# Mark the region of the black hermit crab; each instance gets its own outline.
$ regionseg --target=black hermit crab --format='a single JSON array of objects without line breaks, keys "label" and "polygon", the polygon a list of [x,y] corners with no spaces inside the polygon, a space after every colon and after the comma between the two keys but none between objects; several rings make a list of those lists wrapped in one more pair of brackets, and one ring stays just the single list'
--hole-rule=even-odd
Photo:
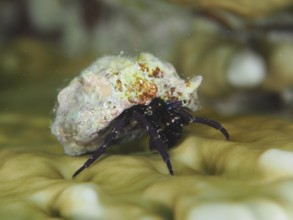
[{"label": "black hermit crab", "polygon": [[138,57],[108,56],[100,58],[71,81],[69,85],[59,92],[56,110],[56,116],[51,128],[52,132],[63,145],[66,153],[70,155],[79,155],[90,152],[92,153],[88,160],[73,174],[73,178],[100,157],[113,142],[135,139],[145,132],[149,135],[149,148],[160,153],[171,175],[174,174],[170,159],[167,150],[175,145],[181,137],[183,126],[192,123],[199,123],[208,125],[221,131],[228,140],[230,135],[218,122],[205,118],[193,116],[185,109],[196,111],[199,107],[197,91],[202,79],[200,75],[186,81],[180,78],[171,64],[163,62],[149,53],[141,53]]}]

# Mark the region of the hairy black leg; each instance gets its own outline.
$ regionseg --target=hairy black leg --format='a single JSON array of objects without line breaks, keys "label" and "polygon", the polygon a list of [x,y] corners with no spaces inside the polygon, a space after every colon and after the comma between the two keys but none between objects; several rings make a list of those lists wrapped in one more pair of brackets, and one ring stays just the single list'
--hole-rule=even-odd
[{"label": "hairy black leg", "polygon": [[128,121],[130,113],[131,113],[130,110],[126,110],[128,111],[124,111],[114,122],[114,127],[108,135],[106,136],[104,141],[102,145],[94,151],[87,161],[73,174],[73,178],[75,177],[81,172],[85,169],[87,168],[96,160],[105,152],[107,146],[111,145],[115,139],[117,135]]},{"label": "hairy black leg", "polygon": [[190,123],[198,123],[207,125],[216,129],[220,131],[225,137],[228,141],[230,139],[229,134],[225,128],[218,122],[204,117],[195,117],[191,115],[186,111],[182,108],[179,108],[177,112],[179,113],[181,117],[184,122],[185,123],[189,122]]},{"label": "hairy black leg", "polygon": [[170,174],[174,175],[173,169],[171,163],[169,155],[167,151],[166,144],[164,139],[165,139],[160,132],[161,129],[158,123],[156,123],[154,119],[148,115],[149,116],[147,116],[140,112],[134,112],[133,116],[140,126],[143,127],[150,137],[151,141],[149,142],[153,144],[152,148],[155,148],[160,154],[162,158],[166,164]]},{"label": "hairy black leg", "polygon": [[225,128],[218,122],[207,118],[201,117],[193,117],[193,118],[192,122],[195,123],[199,123],[207,125],[214,128],[218,130],[224,135],[227,140],[229,140],[230,139],[229,134]]}]

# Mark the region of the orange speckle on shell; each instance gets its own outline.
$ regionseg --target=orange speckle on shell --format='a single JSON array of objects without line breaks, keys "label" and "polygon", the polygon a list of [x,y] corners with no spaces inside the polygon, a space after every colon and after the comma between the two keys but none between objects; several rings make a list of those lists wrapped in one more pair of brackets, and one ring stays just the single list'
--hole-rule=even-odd
[{"label": "orange speckle on shell", "polygon": [[116,88],[120,91],[122,91],[122,84],[121,80],[118,79],[116,82]]},{"label": "orange speckle on shell", "polygon": [[147,67],[145,63],[140,63],[138,64],[143,72],[149,72],[149,67]]},{"label": "orange speckle on shell", "polygon": [[151,75],[153,77],[157,78],[161,78],[163,75],[159,67],[156,67],[155,71],[154,69]]},{"label": "orange speckle on shell", "polygon": [[[172,101],[178,100],[178,99],[177,95],[174,95],[174,93],[176,89],[175,87],[171,87],[169,91],[166,91],[164,95],[166,98],[166,100],[174,100]],[[178,95],[178,92],[177,93]]]},{"label": "orange speckle on shell", "polygon": [[[158,88],[157,88],[156,84],[148,80],[138,77],[137,77],[134,83],[132,83],[129,87],[126,92],[126,94],[129,98],[128,97],[129,102],[137,104],[145,104],[150,100],[151,100],[156,97],[157,97]],[[134,96],[133,96],[129,94],[134,93]]]}]

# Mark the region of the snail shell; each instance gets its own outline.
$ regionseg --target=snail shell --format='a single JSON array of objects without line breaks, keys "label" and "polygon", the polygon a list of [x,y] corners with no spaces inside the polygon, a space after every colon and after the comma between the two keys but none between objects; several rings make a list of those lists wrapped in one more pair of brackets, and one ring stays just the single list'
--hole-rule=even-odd
[{"label": "snail shell", "polygon": [[[99,59],[83,71],[69,83],[70,84],[59,92],[56,111],[55,109],[56,116],[51,128],[52,132],[63,145],[66,153],[70,155],[78,155],[94,151],[102,143],[103,139],[110,129],[112,121],[125,110],[135,105],[139,104],[148,105],[155,98],[159,97],[166,101],[169,100],[185,100],[183,106],[195,112],[199,107],[197,94],[197,90],[202,80],[202,76],[197,76],[189,80],[184,80],[179,77],[175,69],[171,64],[163,62],[149,53],[142,53],[136,57],[114,56],[106,56]],[[124,132],[130,139],[137,137],[139,132],[135,123],[133,123],[126,128]]]}]

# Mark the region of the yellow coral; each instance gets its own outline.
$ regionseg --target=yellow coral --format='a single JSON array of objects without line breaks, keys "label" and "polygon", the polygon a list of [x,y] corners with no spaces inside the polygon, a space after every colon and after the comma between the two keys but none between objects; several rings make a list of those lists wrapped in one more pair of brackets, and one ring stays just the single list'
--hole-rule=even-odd
[{"label": "yellow coral", "polygon": [[[0,116],[0,143],[1,147],[0,158],[1,164],[0,173],[1,177],[0,188],[0,213],[1,219],[40,219],[48,218],[71,219],[139,219],[143,218],[154,219],[199,219],[203,220],[212,219],[293,219],[293,213],[293,171],[292,167],[293,153],[292,123],[267,117],[247,117],[226,121],[225,126],[230,131],[232,140],[228,142],[216,131],[207,127],[198,125],[191,125],[186,129],[185,136],[180,144],[169,151],[173,163],[175,176],[170,176],[158,153],[146,152],[105,156],[74,180],[70,179],[72,174],[88,156],[72,157],[64,155],[59,145],[50,134],[47,126],[49,122],[49,118],[28,118],[17,115],[6,114]],[[41,138],[33,138],[37,132]],[[15,129],[24,125],[26,129]],[[138,145],[133,143],[134,151]]]}]

